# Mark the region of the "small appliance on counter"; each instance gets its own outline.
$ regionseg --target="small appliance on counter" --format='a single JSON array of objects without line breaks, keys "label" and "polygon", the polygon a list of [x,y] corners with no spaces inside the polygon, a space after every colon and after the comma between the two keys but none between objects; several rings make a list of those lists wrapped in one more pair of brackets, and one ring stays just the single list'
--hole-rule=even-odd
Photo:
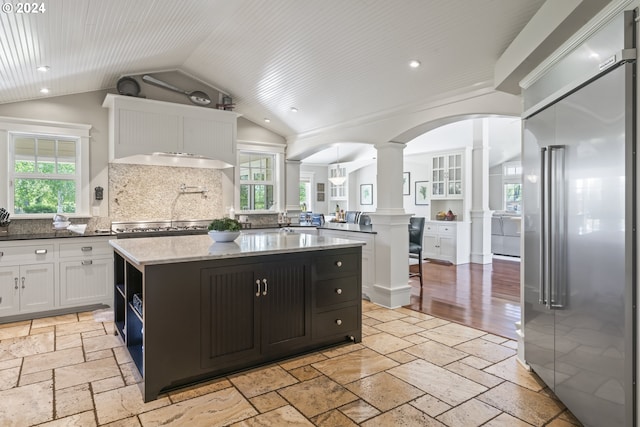
[{"label": "small appliance on counter", "polygon": [[66,216],[60,214],[56,214],[53,218],[53,226],[55,230],[63,230],[70,226],[70,222]]},{"label": "small appliance on counter", "polygon": [[0,235],[7,234],[8,232],[8,227],[10,223],[10,213],[4,208],[0,208]]}]

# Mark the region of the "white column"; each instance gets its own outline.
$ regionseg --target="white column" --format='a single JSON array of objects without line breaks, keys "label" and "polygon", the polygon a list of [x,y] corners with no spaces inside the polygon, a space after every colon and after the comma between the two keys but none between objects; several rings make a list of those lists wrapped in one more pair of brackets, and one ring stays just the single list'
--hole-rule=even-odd
[{"label": "white column", "polygon": [[474,120],[473,127],[472,172],[472,197],[471,220],[471,263],[487,264],[492,262],[491,243],[491,217],[492,213],[489,209],[489,140],[488,118]]},{"label": "white column", "polygon": [[410,215],[404,212],[402,191],[403,157],[404,143],[386,142],[376,144],[377,154],[377,189],[373,192],[377,198],[377,210],[371,216],[373,230],[377,233],[375,239],[375,282],[369,298],[375,303],[385,307],[392,308],[401,307],[410,303],[411,288],[408,284],[409,261],[408,254],[408,226]]},{"label": "white column", "polygon": [[299,188],[300,178],[300,161],[296,160],[285,160],[285,204],[284,209],[289,213],[289,217],[296,216],[300,211],[300,192]]}]

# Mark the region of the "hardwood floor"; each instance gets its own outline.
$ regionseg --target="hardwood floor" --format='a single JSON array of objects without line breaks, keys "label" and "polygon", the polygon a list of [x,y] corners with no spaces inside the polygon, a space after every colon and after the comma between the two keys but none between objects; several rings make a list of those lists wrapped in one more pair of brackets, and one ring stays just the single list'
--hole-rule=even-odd
[{"label": "hardwood floor", "polygon": [[[494,259],[492,264],[474,264],[450,265],[428,262],[423,263],[423,296],[421,301],[419,289],[419,277],[410,278],[410,284],[414,287],[408,308],[469,326],[512,339],[517,339],[514,322],[520,319],[520,262],[500,259]],[[412,265],[411,270],[417,270],[417,265]]]}]

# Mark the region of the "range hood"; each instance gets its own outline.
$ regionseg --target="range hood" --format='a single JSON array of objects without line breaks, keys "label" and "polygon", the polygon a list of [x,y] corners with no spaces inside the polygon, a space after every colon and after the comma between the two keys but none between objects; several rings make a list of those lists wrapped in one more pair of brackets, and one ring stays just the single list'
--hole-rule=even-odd
[{"label": "range hood", "polygon": [[186,167],[195,168],[203,168],[224,169],[233,167],[233,165],[218,159],[214,159],[201,155],[177,152],[154,152],[150,154],[139,154],[112,160],[112,163],[127,164],[134,164],[160,166]]}]

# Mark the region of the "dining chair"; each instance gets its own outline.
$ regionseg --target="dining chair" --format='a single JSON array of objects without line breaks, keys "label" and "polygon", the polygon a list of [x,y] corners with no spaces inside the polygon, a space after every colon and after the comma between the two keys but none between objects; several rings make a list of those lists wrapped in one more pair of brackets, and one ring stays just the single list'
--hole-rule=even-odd
[{"label": "dining chair", "polygon": [[418,260],[418,273],[409,272],[409,277],[420,277],[420,299],[423,295],[423,270],[422,265],[423,261],[422,256],[422,249],[425,221],[425,217],[411,217],[409,225],[409,257]]}]

